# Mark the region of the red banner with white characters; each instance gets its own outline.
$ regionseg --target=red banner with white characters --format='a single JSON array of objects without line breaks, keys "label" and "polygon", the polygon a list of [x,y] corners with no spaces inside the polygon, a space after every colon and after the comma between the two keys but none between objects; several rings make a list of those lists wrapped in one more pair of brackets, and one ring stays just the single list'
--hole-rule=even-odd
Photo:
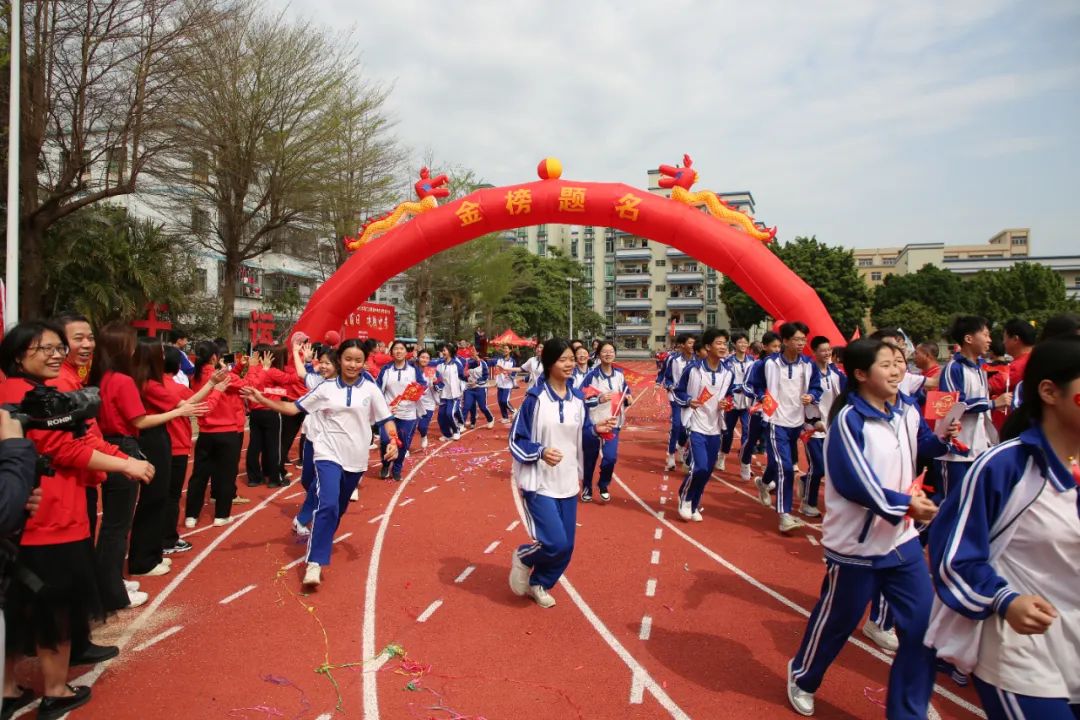
[{"label": "red banner with white characters", "polygon": [[373,338],[384,342],[389,345],[395,337],[396,324],[395,319],[395,308],[390,305],[367,302],[360,305],[346,318],[341,330],[342,340],[354,338],[363,339]]}]

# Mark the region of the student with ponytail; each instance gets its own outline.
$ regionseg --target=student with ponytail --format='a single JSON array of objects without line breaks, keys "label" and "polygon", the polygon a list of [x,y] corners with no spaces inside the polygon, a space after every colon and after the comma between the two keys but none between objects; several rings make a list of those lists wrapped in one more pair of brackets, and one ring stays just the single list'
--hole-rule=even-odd
[{"label": "student with ponytail", "polygon": [[[313,441],[320,429],[317,423],[311,416],[301,412],[303,416],[300,453],[301,461],[301,484],[306,493],[301,509],[292,522],[292,529],[298,536],[307,537],[310,533],[310,527],[318,501],[318,489],[314,482],[315,474]],[[298,376],[302,374],[306,391],[313,390],[324,381],[333,380],[337,374],[337,359],[335,351],[327,345],[322,345],[313,351],[309,343],[298,347],[294,345],[293,363]],[[357,500],[358,496],[355,489],[349,500]],[[309,359],[315,361],[311,367],[306,364]]]},{"label": "student with ponytail", "polygon": [[[452,343],[445,343],[440,348],[440,361],[435,365],[438,376],[435,385],[440,389],[440,403],[438,413],[438,422],[444,441],[460,439],[459,417],[464,385],[466,378],[464,362],[456,355],[457,349]],[[463,419],[460,424],[464,425]]]},{"label": "student with ponytail", "polygon": [[395,481],[401,481],[404,461],[416,430],[421,407],[421,399],[413,400],[404,397],[411,386],[419,385],[425,394],[427,390],[427,382],[422,371],[407,362],[407,352],[404,342],[396,340],[390,345],[391,362],[382,366],[377,378],[377,384],[382,390],[384,399],[393,414],[393,425],[396,429],[396,435],[400,444],[395,458],[387,458],[387,448],[391,442],[386,423],[380,428],[380,451],[382,458],[380,478],[385,479],[392,476]]},{"label": "student with ponytail", "polygon": [[880,341],[860,340],[850,344],[843,355],[848,386],[831,407],[825,446],[827,511],[822,525],[826,570],[820,598],[811,615],[800,648],[787,667],[788,700],[797,713],[808,716],[814,714],[814,695],[826,672],[862,618],[873,595],[880,590],[892,609],[899,636],[899,646],[890,672],[885,716],[892,720],[925,718],[933,686],[934,654],[922,644],[930,614],[933,593],[915,523],[929,523],[938,511],[915,482],[916,457],[920,454],[941,454],[947,450],[946,442],[929,430],[916,407],[906,402],[893,403],[902,377],[891,347]]},{"label": "student with ponytail", "polygon": [[509,424],[515,411],[510,402],[510,396],[513,389],[515,376],[521,369],[517,367],[509,345],[503,345],[501,348],[502,356],[495,361],[496,376],[497,398],[502,424]]},{"label": "student with ponytail", "polygon": [[622,399],[615,414],[616,425],[607,439],[594,434],[586,434],[583,440],[584,448],[584,475],[581,502],[592,502],[593,474],[599,457],[600,463],[598,486],[600,498],[605,502],[610,501],[609,488],[617,458],[620,431],[625,419],[625,410],[631,403],[631,391],[625,380],[624,372],[612,364],[615,360],[616,352],[614,344],[609,341],[598,341],[597,365],[584,376],[580,389],[583,393],[591,386],[597,395],[585,401],[591,412],[593,407],[610,407],[614,395],[621,395]]},{"label": "student with ponytail", "polygon": [[958,486],[946,498],[930,534],[931,565],[938,595],[927,640],[941,658],[974,676],[975,687],[989,719],[1075,720],[1080,717],[1080,578],[1076,568],[1080,550],[1080,336],[1051,339],[1037,344],[1028,359],[1023,382],[1026,389],[1019,409],[1003,427],[1004,442],[979,456]]},{"label": "student with ponytail", "polygon": [[421,399],[417,427],[417,433],[421,439],[421,449],[426,449],[428,445],[428,433],[431,422],[438,407],[441,390],[436,384],[437,374],[436,367],[431,365],[431,352],[425,348],[421,348],[416,354],[414,365],[427,382],[427,388]]}]

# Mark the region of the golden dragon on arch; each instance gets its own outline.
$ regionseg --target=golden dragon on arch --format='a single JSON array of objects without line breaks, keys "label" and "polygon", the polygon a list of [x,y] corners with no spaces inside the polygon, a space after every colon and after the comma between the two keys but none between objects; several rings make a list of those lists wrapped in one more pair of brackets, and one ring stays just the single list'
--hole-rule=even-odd
[{"label": "golden dragon on arch", "polygon": [[659,180],[659,187],[672,190],[671,199],[694,207],[704,205],[712,216],[722,221],[740,228],[753,237],[767,243],[772,242],[776,234],[776,228],[766,229],[759,228],[750,215],[730,206],[714,192],[707,190],[691,192],[691,188],[698,178],[696,170],[692,169],[692,160],[689,155],[683,155],[683,167],[660,165],[659,170],[662,176]]},{"label": "golden dragon on arch", "polygon": [[438,208],[438,199],[449,196],[450,192],[448,188],[443,187],[449,180],[445,174],[431,178],[429,168],[423,167],[420,172],[420,179],[413,185],[419,201],[408,201],[398,204],[392,211],[368,220],[362,227],[357,237],[346,236],[343,240],[346,250],[355,251],[376,237],[385,233],[410,216],[415,216]]}]

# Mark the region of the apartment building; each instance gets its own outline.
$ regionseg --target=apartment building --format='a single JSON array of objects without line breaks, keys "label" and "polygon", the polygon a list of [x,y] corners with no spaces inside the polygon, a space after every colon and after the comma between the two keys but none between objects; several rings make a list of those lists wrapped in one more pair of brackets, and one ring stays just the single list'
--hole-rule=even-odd
[{"label": "apartment building", "polygon": [[1032,259],[1029,255],[1030,230],[1026,228],[1002,230],[983,244],[963,245],[947,245],[943,243],[910,243],[902,247],[869,248],[853,250],[859,272],[870,286],[880,285],[887,276],[894,274],[905,274],[915,272],[928,263],[943,268],[947,263],[989,260],[1003,260],[1011,262]]}]

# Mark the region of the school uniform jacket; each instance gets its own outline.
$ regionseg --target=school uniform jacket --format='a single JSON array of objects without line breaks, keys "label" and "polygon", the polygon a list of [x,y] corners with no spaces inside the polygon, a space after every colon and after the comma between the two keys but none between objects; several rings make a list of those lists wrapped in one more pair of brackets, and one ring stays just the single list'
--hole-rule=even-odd
[{"label": "school uniform jacket", "polygon": [[961,419],[962,428],[958,438],[969,450],[968,454],[953,452],[942,459],[948,461],[972,461],[996,443],[998,439],[997,432],[992,423],[991,412],[993,405],[989,395],[989,387],[986,372],[977,364],[972,362],[961,353],[957,353],[941,373],[940,381],[940,390],[947,392],[959,392],[958,401],[966,403],[968,407]]},{"label": "school uniform jacket", "polygon": [[747,383],[750,371],[755,362],[754,357],[747,353],[742,361],[738,360],[734,353],[724,360],[733,375],[732,386],[732,393],[734,409],[741,410],[750,408],[753,403],[752,395],[748,393]]},{"label": "school uniform jacket", "polygon": [[[556,498],[567,498],[577,494],[583,474],[584,461],[582,440],[585,433],[595,433],[594,428],[580,391],[568,385],[565,396],[558,396],[542,378],[538,383],[528,390],[509,433],[509,448],[514,462],[513,475],[522,491],[529,491]],[[563,460],[553,468],[542,460],[544,450],[570,434],[575,447],[571,449],[566,441],[560,442]]]},{"label": "school uniform jacket", "polygon": [[[392,362],[381,367],[376,383],[384,394],[384,398],[388,405],[401,395],[409,385],[415,382],[423,386],[426,393],[428,383],[422,371],[407,362],[400,369]],[[401,400],[392,410],[394,417],[403,420],[413,420],[424,413],[418,411],[419,401]]]},{"label": "school uniform jacket", "polygon": [[[709,366],[707,359],[691,361],[683,371],[674,393],[675,401],[682,409],[682,423],[689,431],[709,435],[720,435],[724,428],[724,413],[721,403],[733,393],[733,374],[729,367],[721,360],[715,370]],[[712,395],[705,404],[695,409],[690,406],[690,402],[699,398],[704,389],[708,389]]]},{"label": "school uniform jacket", "polygon": [[440,390],[440,400],[453,400],[461,398],[463,394],[463,387],[466,380],[465,363],[461,358],[455,357],[447,361],[440,360],[434,364],[438,378],[435,384]]},{"label": "school uniform jacket", "polygon": [[668,391],[668,396],[669,402],[676,402],[674,390],[678,385],[685,368],[691,363],[696,361],[692,355],[688,360],[682,353],[672,353],[666,358],[663,374],[663,385]]},{"label": "school uniform jacket", "polygon": [[[621,428],[625,421],[625,410],[631,403],[631,389],[627,384],[622,370],[613,366],[611,375],[605,375],[602,370],[602,366],[598,365],[585,375],[579,388],[583,393],[585,388],[592,386],[602,393],[624,393],[622,405],[619,411],[617,427]],[[585,400],[586,406],[591,409],[599,406],[599,395]]]},{"label": "school uniform jacket", "polygon": [[789,428],[800,427],[804,424],[805,408],[801,401],[801,395],[810,394],[815,405],[821,398],[820,372],[814,362],[807,356],[801,355],[793,362],[788,363],[782,352],[771,355],[756,362],[751,369],[748,385],[756,400],[761,401],[768,391],[776,401],[777,409],[767,420],[775,426]]}]

